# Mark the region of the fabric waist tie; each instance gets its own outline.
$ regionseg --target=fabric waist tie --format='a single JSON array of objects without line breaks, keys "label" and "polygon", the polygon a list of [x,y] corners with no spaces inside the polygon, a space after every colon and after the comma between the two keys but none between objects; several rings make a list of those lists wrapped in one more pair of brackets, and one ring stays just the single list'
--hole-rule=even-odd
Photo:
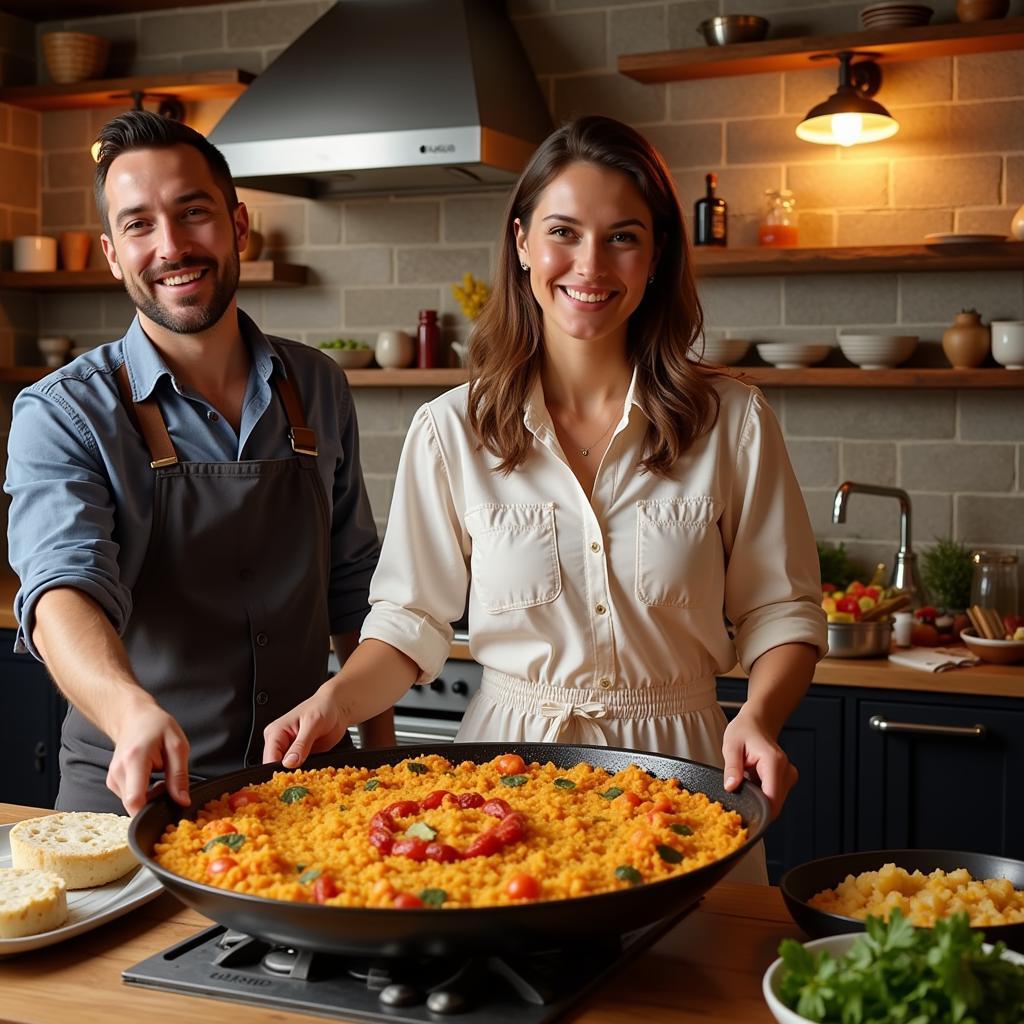
[{"label": "fabric waist tie", "polygon": [[482,678],[481,695],[497,704],[512,708],[521,713],[536,715],[549,720],[542,741],[555,742],[564,738],[566,733],[576,733],[579,742],[607,746],[608,742],[600,723],[601,719],[645,719],[674,716],[700,711],[716,703],[715,676],[700,678],[684,683],[669,683],[656,687],[611,690],[570,688],[537,683],[485,669]]}]

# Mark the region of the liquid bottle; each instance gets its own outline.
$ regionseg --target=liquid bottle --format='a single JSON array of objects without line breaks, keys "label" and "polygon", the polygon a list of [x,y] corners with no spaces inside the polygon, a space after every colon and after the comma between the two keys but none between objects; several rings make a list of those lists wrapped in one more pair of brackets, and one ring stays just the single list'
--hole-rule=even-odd
[{"label": "liquid bottle", "polygon": [[727,203],[721,198],[716,196],[717,176],[713,173],[709,173],[705,176],[706,186],[706,194],[694,204],[694,244],[698,246],[727,246]]},{"label": "liquid bottle", "polygon": [[420,310],[417,337],[417,367],[422,369],[438,367],[439,363],[440,332],[437,320],[437,310]]},{"label": "liquid bottle", "polygon": [[799,233],[795,208],[796,199],[790,190],[767,189],[765,193],[766,199],[766,210],[759,227],[759,245],[770,247],[780,247],[797,246],[799,238]]}]

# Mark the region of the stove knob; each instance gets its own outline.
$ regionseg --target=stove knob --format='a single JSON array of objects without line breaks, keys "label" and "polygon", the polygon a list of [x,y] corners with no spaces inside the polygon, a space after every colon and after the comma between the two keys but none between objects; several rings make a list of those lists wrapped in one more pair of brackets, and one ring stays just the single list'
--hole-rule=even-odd
[{"label": "stove knob", "polygon": [[429,684],[431,689],[436,692],[441,693],[445,691],[445,684],[442,678],[435,679]]},{"label": "stove knob", "polygon": [[468,694],[469,690],[467,683],[463,680],[460,679],[453,682],[451,686],[452,693],[460,696]]}]

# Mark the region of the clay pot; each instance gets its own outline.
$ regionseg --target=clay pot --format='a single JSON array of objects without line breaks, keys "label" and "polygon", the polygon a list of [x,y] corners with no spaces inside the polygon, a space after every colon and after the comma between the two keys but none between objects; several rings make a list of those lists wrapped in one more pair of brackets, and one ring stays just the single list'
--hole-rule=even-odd
[{"label": "clay pot", "polygon": [[87,232],[75,231],[67,231],[61,233],[59,237],[59,249],[61,262],[63,269],[71,271],[82,271],[87,269],[92,238]]},{"label": "clay pot", "polygon": [[1011,223],[1011,233],[1012,237],[1019,241],[1024,241],[1024,204],[1016,212],[1013,217]]},{"label": "clay pot", "polygon": [[250,231],[246,248],[239,253],[239,259],[244,262],[248,262],[258,260],[263,248],[264,242],[264,236],[257,230],[251,229]]},{"label": "clay pot", "polygon": [[947,359],[954,368],[973,368],[982,364],[990,350],[991,342],[990,327],[982,324],[980,315],[974,310],[965,310],[955,316],[953,325],[944,332],[942,338],[942,347]]},{"label": "clay pot", "polygon": [[997,19],[1005,17],[1009,9],[1009,0],[957,0],[956,7],[956,12],[958,20],[963,23]]}]

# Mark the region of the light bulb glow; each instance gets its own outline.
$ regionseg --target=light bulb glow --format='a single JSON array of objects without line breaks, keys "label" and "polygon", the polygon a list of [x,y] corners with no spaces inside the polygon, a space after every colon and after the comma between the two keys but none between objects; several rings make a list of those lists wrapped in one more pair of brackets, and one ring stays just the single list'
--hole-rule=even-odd
[{"label": "light bulb glow", "polygon": [[863,116],[858,113],[840,113],[831,116],[831,133],[836,143],[845,147],[850,147],[858,142],[863,128]]}]

